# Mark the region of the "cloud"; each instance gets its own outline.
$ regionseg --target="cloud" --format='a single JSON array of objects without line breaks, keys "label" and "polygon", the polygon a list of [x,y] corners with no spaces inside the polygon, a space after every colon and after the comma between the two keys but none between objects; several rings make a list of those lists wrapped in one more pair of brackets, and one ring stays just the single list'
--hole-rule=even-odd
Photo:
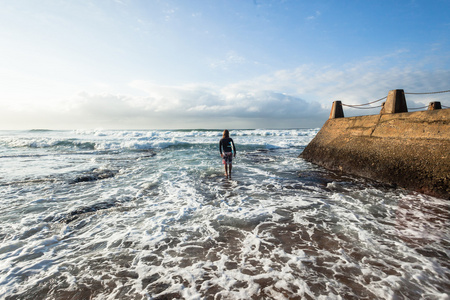
[{"label": "cloud", "polygon": [[[38,102],[19,109],[10,104],[0,105],[0,126],[6,128],[28,125],[32,127],[69,128],[175,128],[266,127],[320,127],[328,117],[333,100],[340,100],[348,104],[357,104],[366,103],[386,96],[390,90],[399,88],[409,92],[429,92],[449,90],[450,70],[444,69],[424,67],[422,62],[406,66],[398,65],[390,66],[390,62],[405,54],[404,50],[381,58],[372,58],[356,63],[339,66],[310,64],[283,70],[222,86],[211,84],[194,83],[181,85],[162,85],[142,80],[136,80],[129,83],[128,93],[105,93],[83,92],[62,101],[45,104]],[[426,105],[431,101],[440,101],[449,107],[448,94],[407,96],[408,107],[418,107]],[[379,109],[365,111],[344,109],[345,116],[367,114],[377,114]]]},{"label": "cloud", "polygon": [[321,15],[321,12],[320,11],[316,11],[314,15],[309,16],[305,19],[307,20],[310,21],[308,20],[313,20],[317,18]]},{"label": "cloud", "polygon": [[[345,103],[352,104],[366,103],[387,96],[389,90],[398,89],[403,89],[407,92],[432,92],[450,89],[450,69],[425,66],[420,61],[415,64],[401,65],[390,64],[394,60],[399,60],[405,52],[399,51],[383,57],[370,58],[360,62],[338,66],[327,65],[321,66],[312,64],[300,66],[293,69],[280,70],[271,74],[267,74],[239,84],[244,85],[248,88],[278,91],[313,102],[320,103],[323,108],[330,108],[333,100],[341,100]],[[426,104],[430,101],[447,101],[448,94],[414,97],[414,102]],[[411,100],[414,96],[408,96]]]},{"label": "cloud", "polygon": [[247,63],[247,60],[236,52],[231,50],[226,54],[225,58],[215,60],[210,63],[211,68],[216,69],[216,68],[224,70],[228,70],[230,67]]},{"label": "cloud", "polygon": [[[417,70],[413,66],[401,68],[395,67],[388,69],[372,67],[380,62],[367,62],[337,68],[330,66],[319,67],[312,65],[306,65],[290,70],[282,70],[252,79],[224,86],[219,86],[208,84],[190,84],[174,86],[165,86],[143,81],[130,82],[131,87],[145,93],[142,97],[109,94],[101,95],[82,94],[78,107],[80,114],[88,115],[94,113],[103,119],[150,118],[161,120],[196,120],[209,119],[226,121],[228,119],[244,119],[248,121],[267,120],[267,127],[270,127],[270,123],[283,125],[283,121],[290,124],[297,122],[300,127],[302,122],[319,126],[327,119],[333,100],[341,100],[345,103],[354,104],[366,103],[386,96],[389,90],[400,88],[408,92],[430,92],[449,89],[450,70]],[[406,95],[412,108],[426,105],[434,96],[444,100],[445,94],[418,97]],[[359,114],[378,113],[378,110],[370,111],[350,111],[348,115]]]},{"label": "cloud", "polygon": [[263,91],[244,89],[238,86],[228,86],[223,88],[207,85],[160,86],[144,81],[136,81],[131,83],[132,87],[144,91],[147,95],[143,97],[132,97],[124,95],[80,93],[77,100],[69,109],[78,116],[84,116],[88,118],[94,117],[100,120],[113,120],[126,122],[133,118],[146,118],[150,120],[165,120],[169,123],[173,120],[200,120],[206,118],[212,118],[217,120],[236,119],[259,119],[263,118],[267,120],[309,118],[316,116],[322,111],[318,103],[310,103],[300,98],[272,91]]},{"label": "cloud", "polygon": [[67,101],[51,107],[38,106],[30,107],[20,112],[20,118],[26,118],[27,122],[33,124],[32,128],[58,128],[63,129],[72,128],[172,128],[201,127],[206,128],[235,127],[315,127],[320,126],[328,111],[323,110],[318,103],[308,102],[298,97],[268,90],[249,89],[246,85],[241,86],[237,84],[231,86],[221,87],[210,85],[193,84],[176,86],[163,86],[143,81],[136,81],[129,84],[134,88],[144,92],[146,96],[136,96],[108,93],[95,93],[81,92]]}]

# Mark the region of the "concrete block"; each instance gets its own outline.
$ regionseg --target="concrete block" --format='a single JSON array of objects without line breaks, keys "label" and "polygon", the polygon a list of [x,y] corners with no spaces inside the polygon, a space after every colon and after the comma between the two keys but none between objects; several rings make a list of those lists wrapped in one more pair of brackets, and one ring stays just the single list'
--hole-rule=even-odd
[{"label": "concrete block", "polygon": [[342,102],[340,101],[334,101],[332,105],[331,113],[330,114],[329,119],[342,118],[344,118],[344,115],[342,106]]},{"label": "concrete block", "polygon": [[428,110],[435,110],[442,109],[442,107],[440,102],[430,102],[428,108]]},{"label": "concrete block", "polygon": [[383,108],[381,112],[381,114],[385,114],[400,113],[408,112],[405,96],[404,91],[403,89],[396,89],[398,90],[393,90],[389,91],[386,101]]}]

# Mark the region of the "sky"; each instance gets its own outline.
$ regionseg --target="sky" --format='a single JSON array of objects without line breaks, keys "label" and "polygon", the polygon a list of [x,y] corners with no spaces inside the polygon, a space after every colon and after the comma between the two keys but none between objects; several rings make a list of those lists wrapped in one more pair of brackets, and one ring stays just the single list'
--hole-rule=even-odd
[{"label": "sky", "polygon": [[[0,129],[159,129],[314,128],[322,126],[327,119],[334,99],[347,104],[362,104],[387,96],[389,90],[404,89],[406,93],[420,93],[450,90],[450,0],[316,0],[87,0],[0,0]],[[433,101],[441,101],[443,105],[450,106],[450,93],[430,95],[406,95],[408,107],[422,107]],[[378,114],[379,109],[357,110],[345,107],[344,115]]]}]

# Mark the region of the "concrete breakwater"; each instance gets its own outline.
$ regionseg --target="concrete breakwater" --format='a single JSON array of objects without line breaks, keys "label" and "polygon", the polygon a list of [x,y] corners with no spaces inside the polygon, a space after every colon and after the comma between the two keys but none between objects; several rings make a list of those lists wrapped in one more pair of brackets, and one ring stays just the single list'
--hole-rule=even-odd
[{"label": "concrete breakwater", "polygon": [[[332,170],[340,171],[403,187],[409,189],[443,198],[450,199],[450,109],[442,109],[413,112],[404,112],[398,113],[394,110],[386,112],[389,107],[395,106],[395,100],[398,95],[394,95],[391,100],[389,96],[380,114],[376,115],[343,118],[342,109],[334,107],[330,117],[316,136],[305,149],[300,156],[306,160]],[[404,96],[399,100],[404,101]],[[400,106],[400,110],[406,110]]]}]

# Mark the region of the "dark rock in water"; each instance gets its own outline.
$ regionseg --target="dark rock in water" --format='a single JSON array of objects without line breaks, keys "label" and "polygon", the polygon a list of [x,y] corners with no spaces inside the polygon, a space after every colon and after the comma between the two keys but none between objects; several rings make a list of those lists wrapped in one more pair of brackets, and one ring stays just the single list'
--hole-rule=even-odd
[{"label": "dark rock in water", "polygon": [[108,209],[115,206],[117,204],[114,202],[101,202],[90,206],[82,207],[76,210],[70,212],[65,220],[66,223],[69,223],[76,219],[81,215],[88,213],[96,212],[100,210],[103,210]]},{"label": "dark rock in water", "polygon": [[340,171],[372,179],[440,197],[450,199],[450,109],[440,110],[376,115],[334,119],[329,119],[316,136],[305,149],[300,156],[306,160],[332,170]]},{"label": "dark rock in water", "polygon": [[146,151],[142,151],[147,153],[144,155],[142,155],[138,158],[141,159],[146,158],[150,158],[156,156],[156,153],[151,150],[144,150]]},{"label": "dark rock in water", "polygon": [[115,201],[110,201],[112,202],[100,202],[90,206],[85,206],[72,211],[68,213],[52,217],[49,217],[44,220],[46,222],[63,222],[67,224],[79,218],[84,215],[97,212],[97,211],[104,210],[117,206],[119,204]]},{"label": "dark rock in water", "polygon": [[95,181],[114,177],[118,172],[117,171],[109,170],[104,170],[94,169],[92,172],[85,174],[79,176],[74,179],[70,180],[69,183],[73,184],[77,183]]}]

